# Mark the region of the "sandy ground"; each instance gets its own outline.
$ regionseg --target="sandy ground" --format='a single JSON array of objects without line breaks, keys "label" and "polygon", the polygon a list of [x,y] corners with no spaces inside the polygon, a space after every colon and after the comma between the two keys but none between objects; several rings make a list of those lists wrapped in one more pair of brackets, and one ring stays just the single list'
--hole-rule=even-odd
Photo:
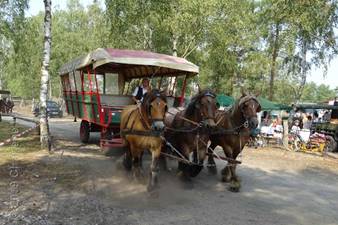
[{"label": "sandy ground", "polygon": [[[51,119],[51,129],[54,139],[54,154],[50,155],[42,151],[27,153],[23,159],[14,159],[14,163],[20,168],[20,174],[16,180],[18,187],[18,207],[11,210],[9,206],[12,197],[10,185],[11,180],[6,169],[11,165],[1,165],[0,176],[0,224],[56,224],[82,225],[107,224],[194,224],[264,224],[268,225],[303,224],[338,224],[338,160],[301,153],[287,152],[277,148],[252,149],[246,148],[242,156],[242,163],[237,170],[242,182],[242,188],[240,193],[229,192],[226,184],[220,182],[220,175],[214,176],[208,174],[206,170],[193,180],[194,186],[192,190],[183,189],[175,174],[175,161],[169,162],[173,172],[160,172],[160,198],[149,198],[145,185],[134,181],[131,176],[119,167],[121,159],[104,157],[99,151],[97,134],[93,136],[89,145],[80,144],[78,134],[79,122],[75,123],[68,119]],[[217,161],[219,170],[224,166],[223,162]],[[148,170],[147,162],[143,167]]]}]

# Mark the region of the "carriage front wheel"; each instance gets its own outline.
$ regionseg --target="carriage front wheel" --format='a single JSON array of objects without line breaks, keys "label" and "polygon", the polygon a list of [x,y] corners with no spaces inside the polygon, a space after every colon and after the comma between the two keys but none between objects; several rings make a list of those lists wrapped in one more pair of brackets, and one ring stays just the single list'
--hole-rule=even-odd
[{"label": "carriage front wheel", "polygon": [[88,121],[82,120],[80,126],[80,139],[82,143],[88,143],[90,135],[90,125]]}]

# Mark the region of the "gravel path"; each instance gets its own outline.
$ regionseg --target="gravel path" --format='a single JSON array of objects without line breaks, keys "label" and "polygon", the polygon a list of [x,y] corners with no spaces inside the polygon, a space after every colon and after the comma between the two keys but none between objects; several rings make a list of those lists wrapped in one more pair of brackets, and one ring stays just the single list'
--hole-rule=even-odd
[{"label": "gravel path", "polygon": [[[119,168],[121,159],[105,158],[98,150],[98,134],[94,137],[89,145],[82,145],[79,141],[78,132],[79,122],[75,123],[68,119],[60,120],[51,118],[51,130],[56,142],[57,151],[51,156],[41,154],[37,156],[34,164],[27,168],[27,176],[24,176],[20,187],[20,207],[13,211],[9,211],[6,207],[6,198],[2,206],[0,216],[0,224],[14,225],[31,224],[77,224],[81,225],[108,224],[189,224],[193,225],[200,224],[231,224],[238,225],[251,224],[274,225],[297,224],[315,225],[326,224],[338,224],[338,160],[299,153],[287,152],[276,148],[254,149],[246,148],[242,158],[243,163],[238,169],[238,174],[242,181],[242,188],[240,193],[232,193],[227,190],[227,185],[220,182],[220,175],[210,176],[205,169],[194,181],[194,188],[190,190],[183,189],[180,183],[175,176],[175,163],[171,162],[172,172],[160,174],[160,196],[156,199],[150,198],[147,194],[145,186],[133,180],[130,175]],[[46,174],[33,167],[42,164],[49,168]],[[217,162],[219,169],[223,166],[223,162]],[[35,172],[41,175],[32,177]],[[147,162],[144,168],[149,168]]]}]

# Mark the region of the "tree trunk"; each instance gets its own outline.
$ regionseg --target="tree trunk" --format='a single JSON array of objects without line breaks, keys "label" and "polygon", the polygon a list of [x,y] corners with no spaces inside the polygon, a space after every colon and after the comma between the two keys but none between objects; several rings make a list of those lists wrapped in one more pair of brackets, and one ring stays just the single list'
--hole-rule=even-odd
[{"label": "tree trunk", "polygon": [[[172,44],[173,44],[172,48],[173,52],[173,56],[177,57],[177,48],[178,36],[174,34],[173,35],[173,40]],[[169,92],[171,89],[172,93],[170,94],[174,95],[175,93],[175,89],[174,85],[175,87],[176,78],[172,77],[169,80]]]},{"label": "tree trunk", "polygon": [[288,133],[289,135],[288,128],[288,121],[287,119],[283,119],[282,121],[283,129],[283,136],[282,140],[284,148],[288,149]]},{"label": "tree trunk", "polygon": [[306,40],[303,39],[302,47],[301,52],[302,59],[301,64],[301,74],[300,78],[301,78],[300,82],[299,87],[297,90],[296,97],[296,101],[299,101],[302,95],[303,90],[306,83],[307,73],[307,44]]},{"label": "tree trunk", "polygon": [[269,92],[269,100],[273,100],[274,88],[274,82],[276,75],[276,62],[278,54],[279,48],[279,23],[276,23],[276,28],[273,42],[272,49],[272,54],[271,69],[270,73]]},{"label": "tree trunk", "polygon": [[48,86],[49,80],[49,67],[51,47],[51,0],[44,0],[45,9],[44,26],[44,43],[43,58],[41,72],[41,77],[40,100],[40,136],[41,148],[48,148],[50,151],[50,138],[48,122],[46,107],[47,105]]}]

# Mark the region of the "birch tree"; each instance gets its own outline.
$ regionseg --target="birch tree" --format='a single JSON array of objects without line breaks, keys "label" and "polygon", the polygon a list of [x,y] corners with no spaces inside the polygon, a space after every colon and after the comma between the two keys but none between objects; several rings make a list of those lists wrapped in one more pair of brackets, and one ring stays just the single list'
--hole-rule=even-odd
[{"label": "birch tree", "polygon": [[40,119],[40,137],[41,147],[44,148],[48,147],[48,150],[50,150],[50,139],[48,121],[46,108],[47,104],[48,85],[49,81],[49,65],[50,61],[51,43],[51,0],[44,0],[45,9],[44,26],[44,41],[43,58],[41,72],[41,77],[40,100],[40,110],[41,114]]}]

